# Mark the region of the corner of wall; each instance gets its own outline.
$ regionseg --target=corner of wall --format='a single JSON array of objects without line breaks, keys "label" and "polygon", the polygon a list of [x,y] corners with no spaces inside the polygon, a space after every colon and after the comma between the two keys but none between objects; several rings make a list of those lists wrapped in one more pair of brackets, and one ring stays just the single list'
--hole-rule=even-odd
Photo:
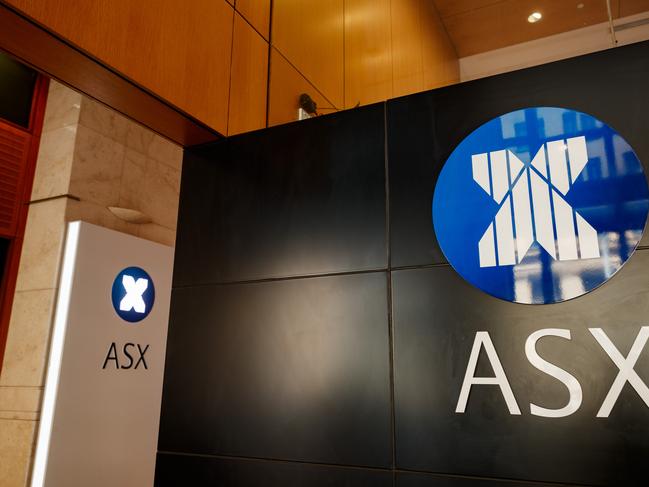
[{"label": "corner of wall", "polygon": [[[68,221],[81,220],[167,245],[174,246],[182,156],[182,148],[102,105],[54,81],[50,86],[23,245],[4,359],[0,379],[0,481],[3,487],[22,487],[28,484],[40,410],[66,225]],[[119,206],[135,209],[150,217],[150,222],[145,224],[128,223],[111,213],[109,206]]]}]

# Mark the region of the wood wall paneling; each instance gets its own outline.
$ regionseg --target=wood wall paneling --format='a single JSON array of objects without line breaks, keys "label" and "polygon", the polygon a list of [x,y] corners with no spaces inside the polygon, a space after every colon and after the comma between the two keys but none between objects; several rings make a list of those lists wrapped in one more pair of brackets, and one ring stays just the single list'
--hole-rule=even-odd
[{"label": "wood wall paneling", "polygon": [[[457,60],[452,48],[462,57],[606,21],[606,6],[603,0],[568,2],[564,0],[349,0],[272,0],[273,44],[299,72],[300,78],[313,86],[337,108],[350,107],[432,88],[457,81]],[[235,0],[194,0],[191,8],[179,0],[157,0],[153,2],[134,2],[130,0],[0,0],[22,12],[102,63],[190,116],[179,122],[174,121],[173,107],[168,107],[168,119],[162,132],[176,140],[196,140],[204,135],[177,134],[193,118],[222,133],[232,124],[232,131],[245,130],[259,123],[228,119],[228,107],[243,103],[247,108],[233,112],[257,119],[248,109],[258,103],[251,98],[261,84],[258,78],[250,78],[251,87],[248,91],[238,86],[238,79],[247,77],[248,66],[240,60],[231,60]],[[118,81],[113,79],[108,87],[99,85],[107,80],[95,80],[98,88],[92,87],[93,72],[79,74],[63,81],[147,124],[137,113],[130,114],[125,99],[132,100],[132,89],[121,103],[116,98]],[[269,36],[271,0],[236,0],[236,8],[262,36]],[[649,10],[649,0],[612,0],[613,16],[627,16]],[[252,42],[241,26],[234,37],[246,44],[234,49],[239,55],[249,49],[258,60],[259,42]],[[43,56],[15,47],[10,51],[8,41],[1,47],[42,69]],[[544,14],[544,20],[535,24],[526,23],[527,16],[536,9]],[[65,71],[45,61],[49,74]],[[445,27],[453,46],[448,41],[441,27]],[[241,71],[231,75],[230,65]],[[231,86],[236,98],[229,102]],[[75,83],[84,78],[83,88]]]},{"label": "wood wall paneling", "polygon": [[[181,57],[182,61],[175,61],[166,72],[172,76],[182,69],[185,75],[178,87],[181,106],[198,118],[224,133],[227,122],[227,101],[229,97],[229,89],[234,11],[226,2],[210,0],[196,0],[192,2],[193,9],[187,9],[186,3],[173,0],[165,0],[181,6],[181,10],[188,14],[185,18],[185,42]],[[165,73],[159,73],[158,85],[163,85]],[[165,40],[165,45],[175,40]],[[173,96],[171,90],[168,96]]]},{"label": "wood wall paneling", "polygon": [[[312,97],[319,107],[327,107],[331,105],[329,101],[306,79],[273,47],[271,47],[270,70],[270,83],[268,121],[268,125],[272,126],[297,120],[297,113],[299,106],[299,95],[306,92]],[[330,113],[327,109],[322,113]]]},{"label": "wood wall paneling", "polygon": [[[190,114],[183,123],[174,121],[171,106],[162,133],[184,143],[205,136],[201,134],[177,134],[192,117],[223,134],[233,134],[262,127],[264,98],[267,74],[267,46],[262,36],[268,32],[272,7],[272,43],[277,66],[271,66],[270,92],[268,96],[269,124],[275,124],[295,120],[299,93],[308,92],[316,101],[323,112],[375,102],[457,81],[457,62],[434,8],[425,0],[236,0],[235,5],[240,17],[226,0],[195,0],[190,8],[178,0],[156,0],[155,4],[128,0],[65,0],[0,0],[9,3],[105,65],[111,67],[135,83],[178,108],[177,115]],[[112,80],[93,80],[94,72],[86,73],[89,58],[77,75],[61,80],[152,127],[160,125],[143,107],[156,105],[146,102],[131,114],[132,92],[121,100],[119,77],[114,72]],[[58,78],[57,60],[47,72]],[[36,66],[42,68],[43,57],[33,56]]]},{"label": "wood wall paneling", "polygon": [[459,78],[459,61],[455,49],[435,7],[429,0],[419,0],[421,3],[422,21],[422,47],[423,81],[424,89],[429,90],[457,82]]},{"label": "wood wall paneling", "polygon": [[271,0],[236,0],[235,9],[267,40],[269,40],[271,9]]},{"label": "wood wall paneling", "polygon": [[619,16],[623,17],[632,15],[647,11],[649,11],[649,0],[619,0]]},{"label": "wood wall paneling", "polygon": [[230,135],[262,128],[266,125],[266,110],[269,44],[236,12],[234,22],[233,55],[232,60],[228,135]]},{"label": "wood wall paneling", "polygon": [[504,0],[432,0],[436,7],[441,17],[443,18],[458,14],[480,9],[488,6],[502,2]]},{"label": "wood wall paneling", "polygon": [[392,50],[390,0],[345,0],[345,108],[352,108],[358,103],[363,105],[388,99],[392,97]]},{"label": "wood wall paneling", "polygon": [[6,6],[0,5],[0,48],[25,63],[91,97],[96,99],[157,132],[182,145],[191,145],[203,143],[217,139],[218,135],[199,122],[120,76],[105,66],[85,55],[42,28],[24,18]]},{"label": "wood wall paneling", "polygon": [[64,2],[51,0],[5,0],[10,4],[140,85],[157,94],[221,133],[225,133],[227,125],[227,108],[232,30],[234,10],[225,0],[193,0],[191,9],[186,3],[175,0],[156,0],[154,9],[150,2],[136,2],[129,0],[68,0]]},{"label": "wood wall paneling", "polygon": [[424,90],[423,73],[422,32],[421,3],[417,0],[391,0],[391,19],[393,67],[393,95],[396,97]]},{"label": "wood wall paneling", "polygon": [[311,0],[273,0],[272,45],[276,48],[314,85],[338,108],[343,108],[344,102],[344,0],[315,1]]}]

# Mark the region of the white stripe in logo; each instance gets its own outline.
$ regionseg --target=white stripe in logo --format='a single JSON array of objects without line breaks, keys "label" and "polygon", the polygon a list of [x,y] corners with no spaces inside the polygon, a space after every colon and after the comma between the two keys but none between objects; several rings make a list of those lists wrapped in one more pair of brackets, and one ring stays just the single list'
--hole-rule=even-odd
[{"label": "white stripe in logo", "polygon": [[149,280],[145,278],[138,278],[137,282],[132,275],[124,275],[122,278],[122,284],[126,293],[119,305],[119,310],[127,312],[133,310],[137,313],[146,313],[146,304],[143,298],[144,293],[148,287]]},{"label": "white stripe in logo", "polygon": [[548,142],[540,148],[527,169],[519,158],[508,149],[473,155],[472,160],[473,179],[500,205],[497,213],[478,243],[480,267],[488,267],[514,265],[521,262],[532,244],[536,242],[557,261],[596,258],[600,256],[597,232],[588,222],[567,203],[564,197],[588,162],[587,150],[585,137],[581,136]]}]

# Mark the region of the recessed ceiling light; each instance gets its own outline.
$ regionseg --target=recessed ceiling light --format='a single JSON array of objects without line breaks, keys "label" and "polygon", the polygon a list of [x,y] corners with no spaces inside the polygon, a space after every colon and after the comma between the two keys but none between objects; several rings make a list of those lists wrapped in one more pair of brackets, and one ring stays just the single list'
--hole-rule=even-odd
[{"label": "recessed ceiling light", "polygon": [[577,9],[583,9],[584,7],[584,3],[581,3],[577,4]]},{"label": "recessed ceiling light", "polygon": [[533,13],[529,15],[528,19],[527,19],[529,23],[535,23],[542,19],[542,14],[539,12],[533,12]]}]

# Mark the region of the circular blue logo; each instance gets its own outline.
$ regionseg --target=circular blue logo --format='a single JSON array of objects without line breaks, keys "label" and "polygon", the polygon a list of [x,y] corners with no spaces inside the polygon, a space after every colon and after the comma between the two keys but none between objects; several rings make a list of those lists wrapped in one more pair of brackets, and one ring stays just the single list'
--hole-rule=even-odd
[{"label": "circular blue logo", "polygon": [[458,145],[446,162],[438,178],[433,199],[433,224],[440,247],[452,267],[466,280],[486,293],[511,302],[534,304],[556,303],[588,293],[611,278],[631,256],[641,239],[649,209],[649,191],[641,162],[623,137],[603,122],[585,113],[555,107],[537,107],[514,111],[498,117],[479,127]]},{"label": "circular blue logo", "polygon": [[147,272],[138,267],[129,267],[122,270],[116,277],[113,283],[112,290],[112,302],[114,309],[120,318],[131,323],[139,322],[147,317],[151,311],[153,307],[155,299],[155,290],[153,281]]}]

